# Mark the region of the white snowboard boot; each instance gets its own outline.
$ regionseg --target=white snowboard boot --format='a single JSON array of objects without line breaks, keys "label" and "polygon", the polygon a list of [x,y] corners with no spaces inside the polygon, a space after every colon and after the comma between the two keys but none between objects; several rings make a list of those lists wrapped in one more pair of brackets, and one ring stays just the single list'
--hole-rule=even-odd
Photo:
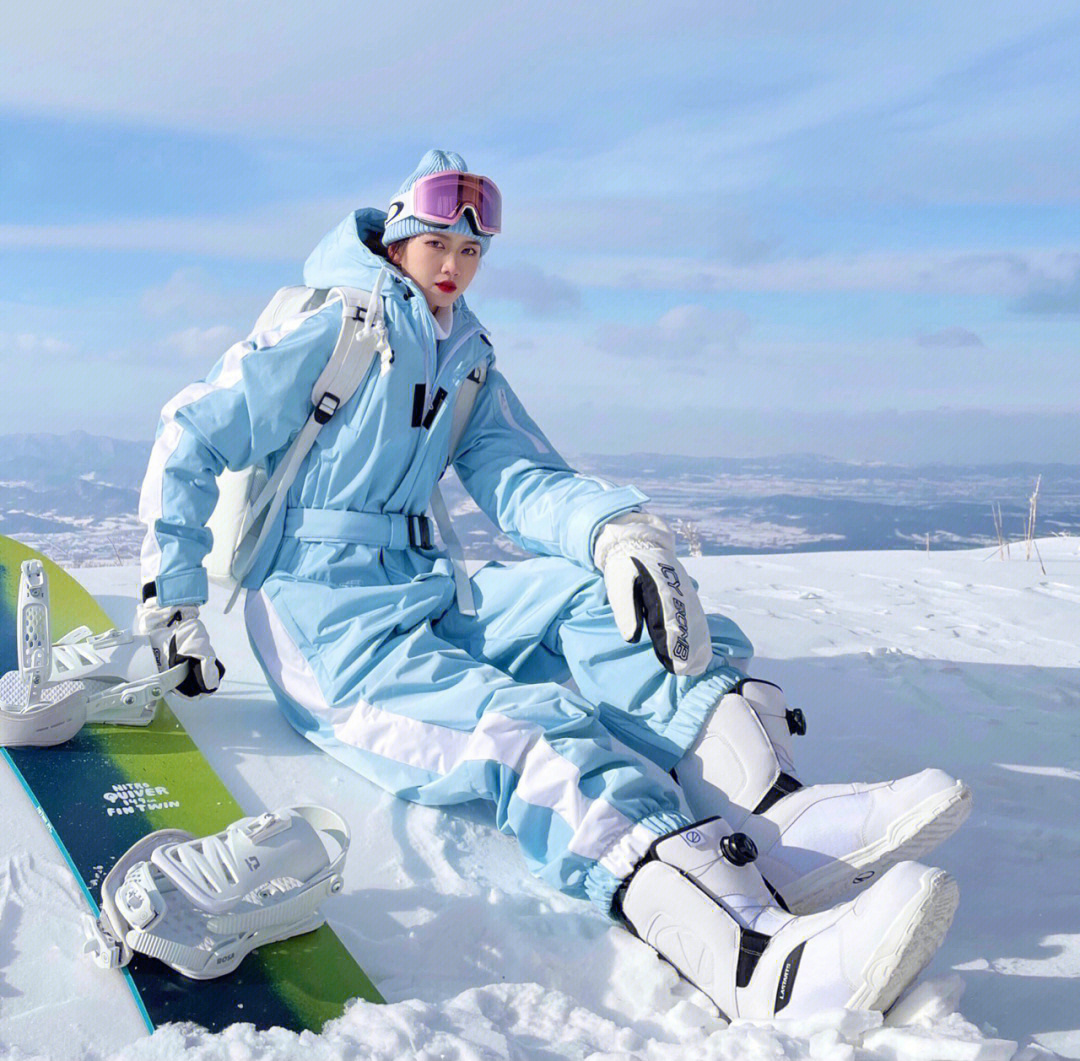
[{"label": "white snowboard boot", "polygon": [[895,866],[856,899],[819,914],[796,917],[776,907],[752,861],[753,845],[744,834],[734,834],[722,820],[713,818],[660,838],[616,894],[614,910],[629,927],[715,1003],[725,1018],[805,1017],[833,1007],[886,1011],[935,954],[950,924],[958,902],[958,888],[944,871],[905,861]]},{"label": "white snowboard boot", "polygon": [[720,699],[699,738],[673,771],[695,816],[719,815],[754,841],[759,855],[756,865],[782,905],[797,914],[826,908],[858,887],[880,878],[889,867],[903,860],[920,858],[952,834],[971,813],[971,795],[968,787],[941,770],[929,769],[892,782],[802,786],[796,775],[791,755],[791,735],[806,733],[802,712],[788,708],[782,690],[769,682],[745,680]]}]

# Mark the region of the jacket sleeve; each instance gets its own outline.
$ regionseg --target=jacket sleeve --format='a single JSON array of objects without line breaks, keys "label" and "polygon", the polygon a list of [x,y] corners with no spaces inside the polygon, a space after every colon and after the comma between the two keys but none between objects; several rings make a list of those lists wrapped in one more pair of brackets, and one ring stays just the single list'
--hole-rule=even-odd
[{"label": "jacket sleeve", "polygon": [[609,519],[649,501],[647,496],[633,486],[618,487],[598,477],[584,476],[573,471],[531,420],[500,372],[491,368],[480,391],[453,464],[465,488],[481,508],[515,543],[534,553],[564,556],[593,569],[592,548],[598,530]]},{"label": "jacket sleeve", "polygon": [[336,342],[341,322],[340,306],[331,305],[296,324],[295,320],[276,330],[233,345],[205,378],[185,388],[164,406],[140,495],[139,519],[146,527],[140,562],[140,585],[153,584],[160,604],[203,604],[208,596],[208,580],[202,561],[212,545],[212,535],[205,525],[219,499],[216,478],[226,468],[237,472],[285,447],[300,430],[312,411],[311,392]]}]

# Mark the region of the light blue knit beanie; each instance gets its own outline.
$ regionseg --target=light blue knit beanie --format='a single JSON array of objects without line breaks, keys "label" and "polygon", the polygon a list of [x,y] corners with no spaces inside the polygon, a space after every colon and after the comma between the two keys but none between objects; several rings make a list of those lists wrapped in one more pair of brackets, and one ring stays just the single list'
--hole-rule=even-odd
[{"label": "light blue knit beanie", "polygon": [[[427,232],[450,232],[470,236],[478,241],[482,256],[487,250],[491,241],[491,236],[475,233],[469,219],[469,213],[464,213],[452,226],[439,226],[430,224],[412,216],[386,225],[382,241],[385,246]],[[468,173],[468,168],[463,158],[457,153],[431,149],[424,155],[417,167],[398,190],[397,195],[403,194],[419,179],[431,174],[450,170]]]}]

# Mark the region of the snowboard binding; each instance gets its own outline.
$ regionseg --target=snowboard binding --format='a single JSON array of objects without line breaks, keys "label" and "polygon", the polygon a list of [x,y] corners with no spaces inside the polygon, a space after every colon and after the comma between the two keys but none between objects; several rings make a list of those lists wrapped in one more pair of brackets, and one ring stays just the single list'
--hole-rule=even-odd
[{"label": "snowboard binding", "polygon": [[350,839],[349,827],[338,814],[319,806],[297,806],[238,820],[220,833],[199,839],[180,829],[159,830],[141,839],[118,860],[101,885],[101,917],[85,919],[85,952],[106,970],[126,966],[137,952],[157,959],[188,978],[215,979],[233,971],[252,949],[316,929],[326,921],[318,908],[323,899],[343,888],[342,870]]},{"label": "snowboard binding", "polygon": [[89,722],[146,727],[153,720],[159,698],[177,687],[188,671],[186,663],[158,673],[148,637],[114,629],[95,635],[86,625],[73,630],[53,644],[50,637],[48,574],[39,560],[27,560],[21,564],[17,620],[19,669],[0,676],[0,746],[53,746],[71,739]]}]

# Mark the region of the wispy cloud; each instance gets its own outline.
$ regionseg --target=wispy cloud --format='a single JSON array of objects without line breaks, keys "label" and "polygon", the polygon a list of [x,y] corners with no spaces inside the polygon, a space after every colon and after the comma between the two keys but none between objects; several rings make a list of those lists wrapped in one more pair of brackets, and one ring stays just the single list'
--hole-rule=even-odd
[{"label": "wispy cloud", "polygon": [[502,300],[516,303],[532,314],[564,313],[578,309],[582,303],[579,289],[561,277],[547,273],[533,265],[525,264],[506,266],[491,266],[485,262],[477,276],[475,284],[478,295],[486,300]]},{"label": "wispy cloud", "polygon": [[916,340],[921,347],[942,348],[965,348],[974,347],[979,348],[985,345],[979,335],[968,329],[958,326],[952,326],[933,331],[917,333]]},{"label": "wispy cloud", "polygon": [[[567,375],[595,397],[596,416],[565,420],[582,445],[605,417],[643,438],[661,427],[628,411],[645,394],[680,410],[687,399],[771,400],[806,409],[934,406],[943,401],[1044,404],[1076,383],[1068,327],[1080,308],[1080,164],[1072,147],[1080,100],[1073,88],[1080,21],[1072,1],[984,0],[975,19],[966,5],[911,3],[885,18],[880,5],[671,1],[659,21],[653,7],[616,1],[505,4],[476,0],[448,24],[437,0],[398,5],[391,18],[370,0],[246,6],[47,0],[5,11],[0,107],[5,164],[0,183],[0,326],[8,353],[24,335],[14,402],[41,390],[29,362],[64,364],[62,417],[129,401],[115,381],[137,377],[146,402],[199,373],[247,326],[273,287],[298,280],[299,266],[324,233],[357,205],[381,205],[428,146],[452,147],[503,186],[506,220],[469,300],[499,331],[499,356],[525,400],[562,416]],[[1026,356],[1045,369],[1016,382],[1007,366]]]},{"label": "wispy cloud", "polygon": [[339,200],[282,204],[248,215],[229,216],[124,218],[100,222],[68,224],[0,224],[0,248],[48,250],[54,249],[123,252],[150,252],[206,256],[227,260],[301,262],[325,232],[358,204],[351,201]]},{"label": "wispy cloud", "polygon": [[74,343],[52,336],[26,332],[14,334],[0,333],[0,352],[22,358],[48,362],[70,358],[77,355],[78,350]]},{"label": "wispy cloud", "polygon": [[785,259],[742,265],[683,258],[631,256],[577,259],[567,271],[572,280],[602,286],[701,292],[778,292],[875,291],[943,295],[987,295],[1023,298],[1034,286],[1072,278],[1077,251],[1053,248],[986,251],[952,251],[884,252]]},{"label": "wispy cloud", "polygon": [[160,345],[165,349],[186,360],[190,360],[205,370],[211,364],[229,347],[244,336],[238,329],[225,325],[217,325],[208,328],[192,327],[184,329],[166,337]]},{"label": "wispy cloud", "polygon": [[1072,276],[1053,279],[1043,279],[1033,285],[1026,295],[1017,301],[1013,307],[1020,312],[1048,316],[1068,316],[1080,314],[1080,262],[1078,262]]},{"label": "wispy cloud", "polygon": [[[190,326],[135,345],[115,345],[96,359],[113,366],[139,366],[142,370],[159,365],[172,377],[188,376],[190,380],[205,375],[217,359],[233,344],[244,337],[244,333],[234,326],[223,324],[205,326]],[[118,368],[105,369],[105,374],[112,378],[114,387],[119,380]],[[183,384],[178,378],[178,386]]]},{"label": "wispy cloud", "polygon": [[675,360],[684,362],[709,357],[717,352],[732,353],[737,349],[740,340],[751,330],[752,322],[741,310],[714,310],[698,304],[684,304],[666,311],[655,323],[643,325],[615,325],[604,328],[597,336],[597,345],[620,356],[651,359],[660,362]]},{"label": "wispy cloud", "polygon": [[180,316],[203,323],[208,319],[219,320],[223,317],[236,315],[238,309],[236,293],[232,292],[227,293],[214,283],[209,274],[203,269],[193,267],[176,270],[163,284],[147,288],[140,298],[141,309],[148,317],[161,318]]}]

